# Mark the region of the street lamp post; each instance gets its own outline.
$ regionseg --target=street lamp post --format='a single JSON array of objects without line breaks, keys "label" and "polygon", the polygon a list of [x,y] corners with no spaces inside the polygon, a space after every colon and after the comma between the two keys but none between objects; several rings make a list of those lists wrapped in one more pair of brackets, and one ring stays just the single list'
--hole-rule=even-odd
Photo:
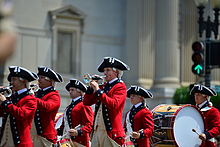
[{"label": "street lamp post", "polygon": [[[206,22],[204,19],[204,15],[203,17],[205,6],[207,5],[208,1],[209,0],[194,0],[197,6],[199,15],[198,23],[199,25],[199,35],[201,38],[203,33],[205,30],[206,37],[205,41],[206,43],[206,50],[210,51],[211,43],[211,41],[212,31],[216,40],[218,36],[219,18],[220,4],[220,0],[211,0],[212,8],[213,6],[214,16],[214,21],[212,21],[210,16],[208,16]],[[210,87],[211,75],[211,67],[210,65],[206,65],[205,72],[205,85],[209,87]],[[207,64],[208,62],[204,63]]]}]

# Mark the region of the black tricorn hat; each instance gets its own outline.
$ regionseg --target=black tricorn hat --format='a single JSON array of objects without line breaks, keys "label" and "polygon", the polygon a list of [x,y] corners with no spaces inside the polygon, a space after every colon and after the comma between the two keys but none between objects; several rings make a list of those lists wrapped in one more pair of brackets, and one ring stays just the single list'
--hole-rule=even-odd
[{"label": "black tricorn hat", "polygon": [[130,97],[131,94],[139,95],[145,98],[153,98],[153,94],[149,91],[141,87],[137,86],[131,86],[127,91],[127,97],[131,98]]},{"label": "black tricorn hat", "polygon": [[58,73],[57,73],[51,69],[47,67],[43,66],[39,66],[38,69],[38,75],[46,76],[47,77],[54,80],[54,81],[59,82],[63,82],[63,80],[62,76]]},{"label": "black tricorn hat", "polygon": [[113,67],[120,70],[130,70],[129,66],[124,63],[118,59],[117,59],[113,57],[104,57],[104,59],[102,63],[98,66],[98,71],[100,72],[104,72],[104,68],[108,67],[112,67],[113,69]]},{"label": "black tricorn hat", "polygon": [[70,87],[73,87],[78,89],[84,92],[86,92],[87,88],[82,82],[76,79],[70,79],[70,81],[66,86],[66,90],[69,91]]},{"label": "black tricorn hat", "polygon": [[210,96],[217,96],[217,94],[214,90],[203,85],[198,84],[194,85],[195,86],[191,89],[190,94],[190,95],[194,95],[194,93],[199,93],[204,94]]},{"label": "black tricorn hat", "polygon": [[10,72],[7,78],[7,79],[10,83],[11,79],[11,77],[20,77],[29,81],[30,82],[38,79],[38,78],[37,74],[26,69],[22,67],[16,66],[9,66],[9,70]]}]

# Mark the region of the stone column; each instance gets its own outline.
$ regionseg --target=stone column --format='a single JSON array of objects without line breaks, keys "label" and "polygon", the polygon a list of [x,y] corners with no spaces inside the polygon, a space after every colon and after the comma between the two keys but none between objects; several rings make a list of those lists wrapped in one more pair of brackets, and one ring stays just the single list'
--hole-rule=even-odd
[{"label": "stone column", "polygon": [[156,13],[155,31],[156,35],[155,46],[155,71],[154,84],[152,88],[152,90],[154,94],[155,99],[152,101],[152,105],[156,105],[162,103],[172,103],[172,98],[174,91],[175,93],[175,88],[179,87],[180,64],[180,59],[179,36],[179,32],[178,28],[179,24],[179,1],[177,0],[156,0],[156,5],[155,9]]},{"label": "stone column", "polygon": [[155,35],[154,31],[155,26],[154,21],[155,23],[155,17],[154,12],[155,6],[155,2],[151,0],[136,0],[138,1],[130,0],[127,1],[126,32],[125,62],[129,65],[131,69],[128,74],[124,74],[127,82],[128,80],[127,85],[133,85],[133,84],[142,86],[149,89],[152,85],[153,81],[154,69],[153,70],[154,64],[154,50],[155,46],[154,45]]}]

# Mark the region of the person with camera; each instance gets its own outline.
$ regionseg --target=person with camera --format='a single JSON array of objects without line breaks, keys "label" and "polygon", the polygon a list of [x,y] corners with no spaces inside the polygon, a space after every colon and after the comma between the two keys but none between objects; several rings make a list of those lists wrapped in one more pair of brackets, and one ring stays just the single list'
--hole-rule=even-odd
[{"label": "person with camera", "polygon": [[10,66],[9,69],[10,72],[8,76],[8,80],[11,84],[13,93],[11,97],[6,99],[5,95],[0,94],[0,103],[1,101],[0,116],[2,116],[3,117],[2,128],[0,135],[0,147],[32,147],[33,143],[31,138],[30,131],[34,117],[37,106],[37,101],[33,94],[31,94],[29,87],[29,82],[36,80],[38,78],[37,74],[34,73],[22,67],[14,66]]},{"label": "person with camera", "polygon": [[106,82],[103,86],[99,86],[96,80],[92,80],[90,83],[90,87],[87,91],[84,97],[83,103],[86,105],[91,105],[96,104],[95,111],[94,125],[93,130],[92,141],[91,146],[94,147],[121,146],[124,142],[125,133],[123,128],[122,121],[122,113],[124,108],[126,97],[126,87],[125,83],[121,79],[124,70],[129,70],[129,68],[126,64],[119,60],[115,58],[111,57],[105,57],[102,63],[98,66],[98,71],[104,73],[105,77],[104,78]]}]

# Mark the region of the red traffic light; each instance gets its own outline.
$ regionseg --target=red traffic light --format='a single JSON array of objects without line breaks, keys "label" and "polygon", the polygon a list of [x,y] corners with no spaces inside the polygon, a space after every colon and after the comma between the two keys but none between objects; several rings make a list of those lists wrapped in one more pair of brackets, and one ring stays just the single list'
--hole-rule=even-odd
[{"label": "red traffic light", "polygon": [[205,45],[201,42],[199,41],[197,41],[193,43],[192,46],[193,51],[196,52],[203,50],[204,46]]}]

